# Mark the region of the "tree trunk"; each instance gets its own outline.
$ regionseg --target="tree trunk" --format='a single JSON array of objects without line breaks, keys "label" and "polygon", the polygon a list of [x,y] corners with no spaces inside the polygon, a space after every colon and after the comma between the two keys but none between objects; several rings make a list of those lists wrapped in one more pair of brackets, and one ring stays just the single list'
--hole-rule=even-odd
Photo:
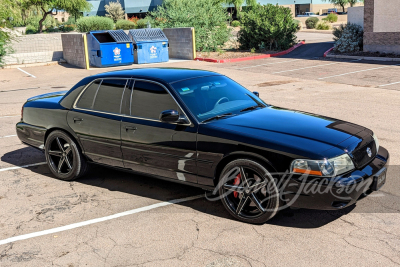
[{"label": "tree trunk", "polygon": [[41,18],[39,22],[39,27],[38,32],[41,33],[42,33],[43,23],[46,18],[48,14],[46,12],[43,17],[42,16],[42,20]]},{"label": "tree trunk", "polygon": [[346,6],[342,5],[342,10],[344,14],[345,11],[345,7]]},{"label": "tree trunk", "polygon": [[43,12],[43,16],[42,19],[40,19],[39,23],[39,27],[38,32],[41,33],[42,33],[43,25],[43,23],[47,16],[51,11],[50,12],[46,12],[46,11],[42,6],[41,8]]}]

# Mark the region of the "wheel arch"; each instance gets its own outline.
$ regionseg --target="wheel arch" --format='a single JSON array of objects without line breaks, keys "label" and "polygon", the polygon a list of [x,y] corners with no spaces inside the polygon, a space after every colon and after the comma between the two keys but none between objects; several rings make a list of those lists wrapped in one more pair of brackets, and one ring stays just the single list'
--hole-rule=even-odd
[{"label": "wheel arch", "polygon": [[84,151],[77,137],[69,131],[63,128],[59,127],[53,127],[48,129],[47,129],[45,133],[44,140],[44,144],[46,144],[47,139],[51,132],[53,132],[57,130],[61,131],[65,133],[76,143],[78,147],[81,151],[82,152]]},{"label": "wheel arch", "polygon": [[217,185],[219,181],[219,177],[224,167],[230,162],[234,160],[242,158],[245,159],[252,159],[259,162],[264,163],[268,168],[270,170],[273,172],[277,172],[276,168],[273,165],[267,158],[259,154],[251,152],[241,151],[237,151],[229,154],[223,157],[218,163],[215,169],[214,180],[214,186],[218,186]]}]

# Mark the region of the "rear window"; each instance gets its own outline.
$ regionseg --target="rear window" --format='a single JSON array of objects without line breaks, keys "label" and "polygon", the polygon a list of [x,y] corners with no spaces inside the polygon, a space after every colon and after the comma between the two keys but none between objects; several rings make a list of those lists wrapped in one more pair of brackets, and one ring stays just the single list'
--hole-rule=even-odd
[{"label": "rear window", "polygon": [[101,111],[105,112],[114,113],[120,113],[120,110],[122,95],[128,79],[104,79],[99,88],[97,93],[95,97],[95,101],[93,106],[93,110]]},{"label": "rear window", "polygon": [[93,101],[101,80],[96,80],[86,89],[80,98],[77,104],[77,107],[80,108],[87,109],[91,109],[92,107]]}]

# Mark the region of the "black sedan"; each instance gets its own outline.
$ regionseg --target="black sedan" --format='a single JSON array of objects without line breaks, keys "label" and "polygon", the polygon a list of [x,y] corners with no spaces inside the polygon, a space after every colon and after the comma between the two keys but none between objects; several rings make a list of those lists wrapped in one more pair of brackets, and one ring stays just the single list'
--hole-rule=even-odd
[{"label": "black sedan", "polygon": [[271,218],[281,209],[288,207],[332,210],[352,206],[360,197],[380,188],[386,182],[386,171],[389,164],[389,152],[379,145],[377,138],[371,130],[348,122],[308,113],[271,106],[260,99],[257,92],[251,92],[227,77],[217,73],[199,70],[152,68],[109,72],[85,78],[68,91],[46,94],[31,98],[23,105],[21,120],[16,126],[18,136],[23,143],[43,150],[51,172],[59,179],[72,180],[84,175],[88,168],[88,163],[100,164],[147,174],[163,179],[200,187],[213,192],[207,195],[209,199],[220,199],[230,214],[240,220],[251,223],[263,223]]}]

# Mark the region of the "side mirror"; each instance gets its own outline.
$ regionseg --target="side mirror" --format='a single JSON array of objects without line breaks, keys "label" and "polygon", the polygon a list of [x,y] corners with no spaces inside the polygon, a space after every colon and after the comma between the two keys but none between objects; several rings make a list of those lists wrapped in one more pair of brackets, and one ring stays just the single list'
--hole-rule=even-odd
[{"label": "side mirror", "polygon": [[166,110],[162,112],[161,113],[159,117],[160,121],[168,123],[174,123],[178,122],[180,118],[179,113],[178,111],[174,110]]},{"label": "side mirror", "polygon": [[254,91],[253,94],[257,96],[258,98],[259,96],[259,92]]}]

